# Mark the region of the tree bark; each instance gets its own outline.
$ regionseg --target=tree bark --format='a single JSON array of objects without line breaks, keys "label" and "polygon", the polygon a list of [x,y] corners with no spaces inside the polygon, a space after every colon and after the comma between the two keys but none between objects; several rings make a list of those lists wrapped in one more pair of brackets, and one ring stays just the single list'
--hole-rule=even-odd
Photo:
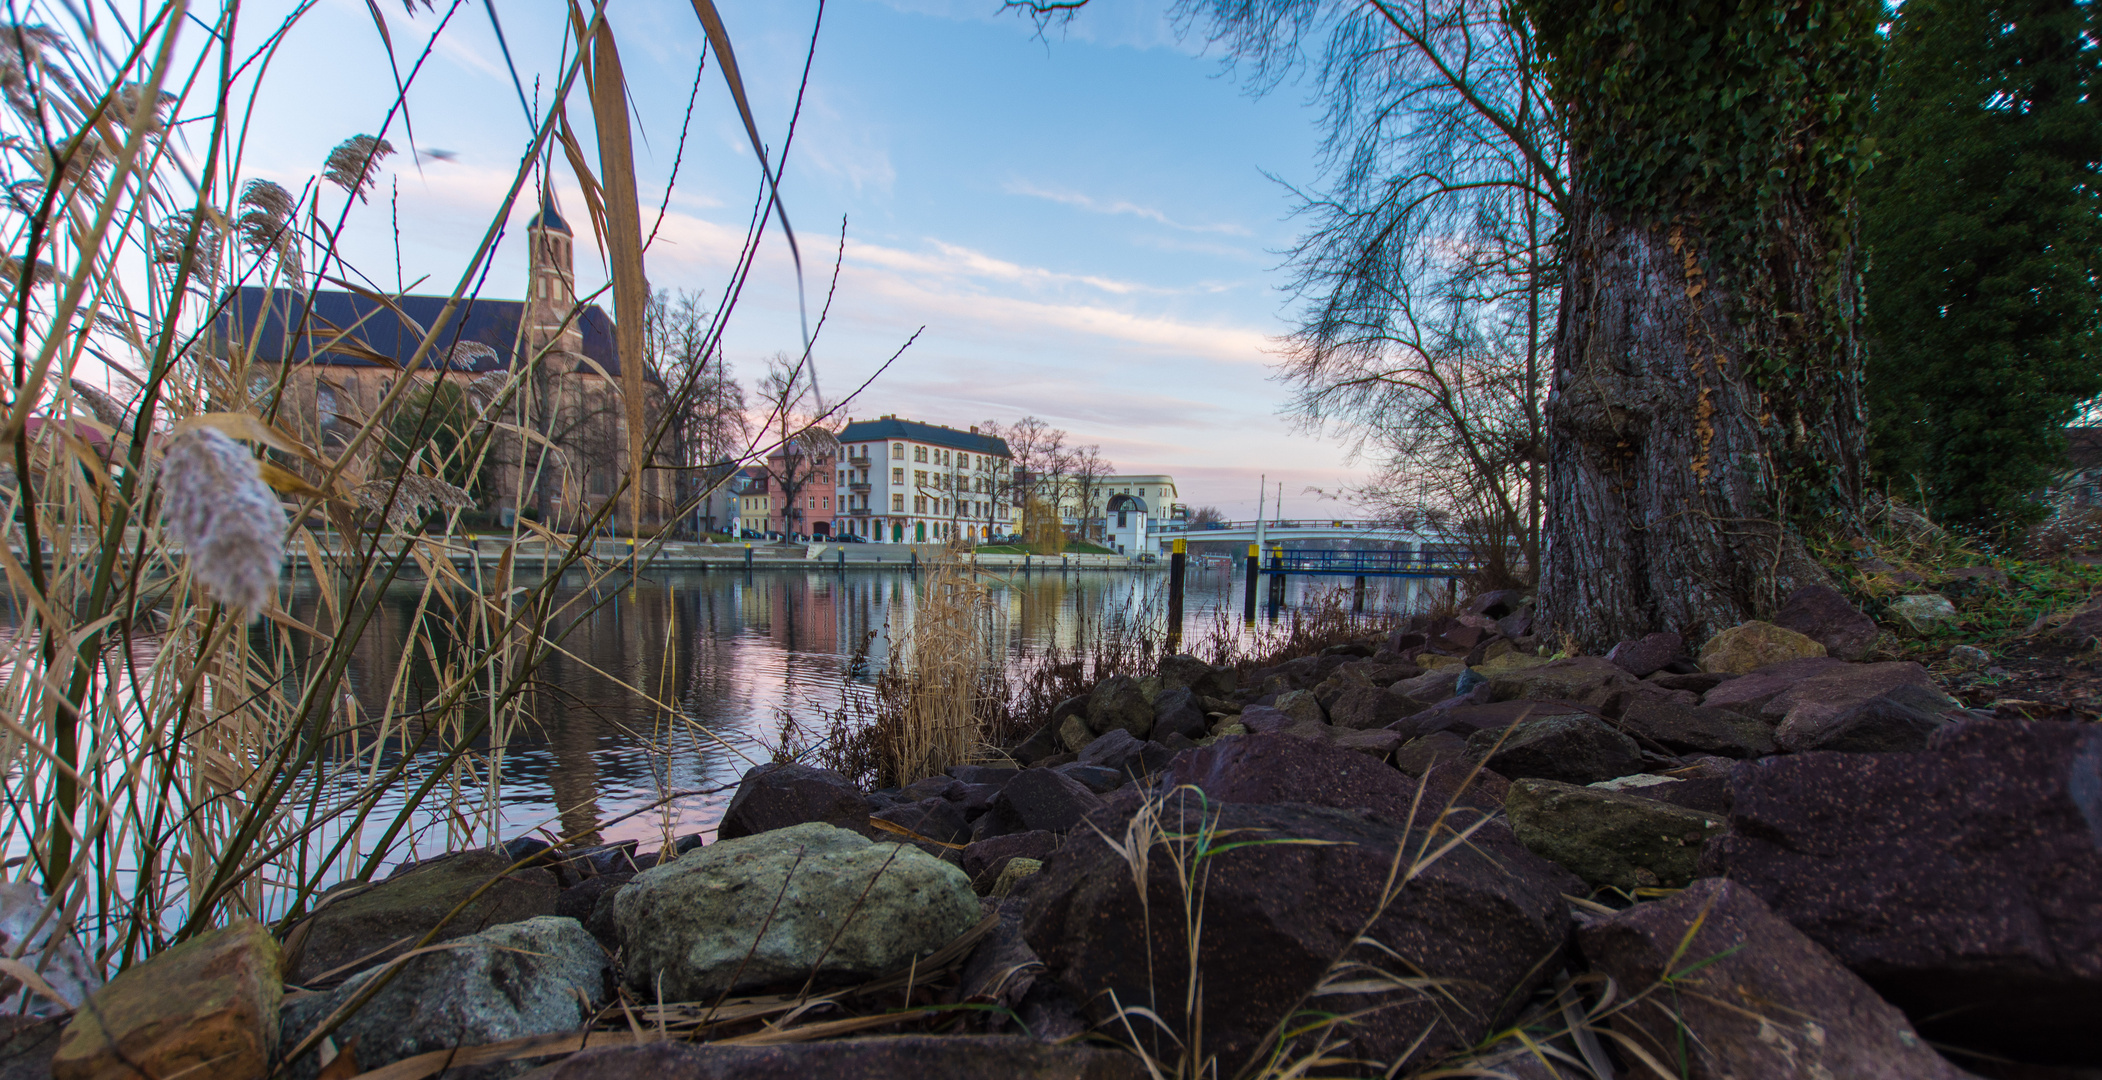
[{"label": "tree bark", "polygon": [[1854,183],[1870,157],[1861,132],[1878,50],[1876,2],[1853,0],[1529,0],[1570,139],[1570,197],[1565,213],[1564,283],[1548,415],[1549,488],[1540,623],[1563,644],[1594,652],[1648,632],[1673,631],[1697,644],[1723,628],[1772,612],[1796,586],[1826,580],[1805,537],[1840,544],[1858,535],[1864,457]]}]

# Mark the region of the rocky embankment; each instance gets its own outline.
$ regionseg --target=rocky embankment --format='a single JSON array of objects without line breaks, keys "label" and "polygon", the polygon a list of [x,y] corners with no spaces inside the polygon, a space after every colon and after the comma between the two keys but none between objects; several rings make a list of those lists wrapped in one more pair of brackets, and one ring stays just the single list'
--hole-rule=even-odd
[{"label": "rocky embankment", "polygon": [[[764,764],[746,775],[712,843],[640,855],[630,845],[561,854],[526,845],[450,856],[337,892],[280,945],[254,925],[223,930],[137,966],[95,994],[89,1009],[27,1030],[28,1060],[62,1078],[173,1074],[209,1059],[211,1076],[258,1077],[286,1053],[302,1079],[391,1065],[394,1075],[600,1077],[1145,1077],[1136,1045],[1173,1076],[1279,1073],[1318,1055],[1318,1075],[1394,1075],[1456,1059],[1509,1077],[2086,1078],[2102,1072],[2102,729],[2083,723],[1999,719],[1960,707],[1914,662],[1862,662],[1878,627],[1827,590],[1804,590],[1770,622],[1735,626],[1693,650],[1669,633],[1623,643],[1605,657],[1542,658],[1519,595],[1478,596],[1461,613],[1261,670],[1235,671],[1172,655],[1149,678],[1112,677],[1067,703],[1003,763],[961,766],[901,789],[864,793],[837,775],[795,763]],[[408,958],[378,993],[369,990],[395,953],[450,914],[441,948]],[[309,1036],[331,1016],[349,1016],[325,1042]]]}]

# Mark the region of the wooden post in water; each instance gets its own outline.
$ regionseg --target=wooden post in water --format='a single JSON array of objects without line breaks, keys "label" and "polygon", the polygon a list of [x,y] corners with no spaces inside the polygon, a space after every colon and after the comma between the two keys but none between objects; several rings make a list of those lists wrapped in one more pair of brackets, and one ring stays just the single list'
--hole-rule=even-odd
[{"label": "wooden post in water", "polygon": [[1284,549],[1280,546],[1274,546],[1271,552],[1271,568],[1272,574],[1269,587],[1270,595],[1269,602],[1274,607],[1280,607],[1285,603],[1286,585],[1286,576],[1283,572],[1283,561]]},{"label": "wooden post in water", "polygon": [[1179,652],[1181,639],[1185,573],[1186,569],[1186,539],[1177,538],[1172,541],[1170,565],[1167,647],[1169,654]]},{"label": "wooden post in water", "polygon": [[1353,591],[1353,614],[1359,614],[1363,613],[1366,589],[1366,579],[1364,575],[1359,575],[1354,578]]},{"label": "wooden post in water", "polygon": [[747,542],[744,546],[744,567],[748,574],[752,570],[754,557],[753,545]]},{"label": "wooden post in water", "polygon": [[1245,566],[1246,573],[1244,609],[1244,620],[1251,623],[1256,619],[1257,597],[1257,585],[1259,573],[1259,550],[1257,544],[1251,543],[1248,548]]}]

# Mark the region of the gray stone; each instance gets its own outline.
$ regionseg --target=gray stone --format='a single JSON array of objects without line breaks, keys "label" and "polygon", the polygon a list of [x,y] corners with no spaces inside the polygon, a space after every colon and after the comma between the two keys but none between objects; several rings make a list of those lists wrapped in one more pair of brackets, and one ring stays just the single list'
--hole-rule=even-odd
[{"label": "gray stone", "polygon": [[[1083,716],[1074,715],[1066,717],[1060,722],[1057,734],[1058,745],[1069,753],[1077,752],[1085,748],[1096,736]],[[1046,759],[1039,757],[1038,762]]]},{"label": "gray stone", "polygon": [[1959,645],[1950,649],[1948,656],[1950,661],[1960,667],[1973,670],[1984,668],[1992,662],[1992,655],[1985,649],[1970,645]]},{"label": "gray stone", "polygon": [[1202,738],[1206,733],[1208,725],[1205,711],[1192,691],[1181,686],[1163,691],[1156,699],[1152,738],[1159,740],[1176,733],[1187,738]]},{"label": "gray stone", "polygon": [[1048,831],[1039,830],[996,837],[969,844],[961,854],[962,867],[977,892],[984,893],[990,890],[1007,862],[1015,858],[1025,858],[1043,861],[1060,845],[1060,836]]},{"label": "gray stone", "polygon": [[851,781],[833,771],[793,762],[766,762],[746,772],[723,815],[717,834],[720,839],[733,839],[811,822],[824,822],[868,833],[866,821],[873,807]]},{"label": "gray stone", "polygon": [[[597,942],[573,919],[547,916],[494,927],[450,943],[447,948],[410,958],[376,994],[337,1028],[333,1038],[339,1047],[355,1037],[358,1064],[365,1069],[378,1068],[415,1055],[536,1035],[558,1034],[583,1028],[612,994],[612,962]],[[382,970],[378,967],[363,970],[332,992],[288,1001],[282,1008],[281,1045],[288,1051]],[[524,1061],[447,1070],[446,1076],[472,1080],[493,1080],[524,1075],[533,1065]],[[309,1053],[291,1065],[294,1080],[313,1080],[320,1072],[319,1054]]]},{"label": "gray stone", "polygon": [[[543,867],[509,870],[511,859],[491,852],[473,850],[419,863],[378,884],[345,886],[326,895],[315,913],[288,934],[285,949],[286,979],[295,986],[314,988],[328,975],[328,984],[398,954],[436,927],[435,943],[470,935],[493,926],[553,914],[559,893],[554,875]],[[479,889],[481,894],[447,922],[447,917]]]},{"label": "gray stone", "polygon": [[1297,722],[1328,723],[1328,718],[1321,702],[1314,691],[1298,690],[1280,695],[1274,704],[1275,708]]},{"label": "gray stone", "polygon": [[1271,706],[1257,705],[1250,705],[1241,712],[1238,722],[1249,732],[1255,733],[1287,730],[1300,722]]},{"label": "gray stone", "polygon": [[1053,771],[1079,783],[1090,791],[1100,795],[1116,790],[1130,781],[1131,777],[1120,769],[1076,762],[1054,767]]},{"label": "gray stone", "polygon": [[1722,682],[1704,693],[1701,701],[1702,707],[1727,709],[1752,718],[1762,717],[1769,703],[1798,684],[1819,675],[1846,670],[1851,666],[1847,662],[1827,657],[1812,657],[1777,663]]},{"label": "gray stone", "polygon": [[962,871],[911,846],[873,843],[856,833],[816,823],[717,844],[640,875],[617,895],[613,913],[622,938],[628,983],[644,1000],[701,1001],[732,991],[785,983],[874,978],[940,948],[979,921],[978,901]]},{"label": "gray stone", "polygon": [[1393,683],[1388,689],[1426,704],[1434,704],[1453,696],[1457,679],[1464,668],[1460,666],[1449,666],[1429,671],[1421,675]]},{"label": "gray stone", "polygon": [[1703,814],[1631,794],[1536,779],[1515,779],[1505,797],[1505,810],[1519,841],[1536,854],[1560,865],[1595,887],[1609,887],[1626,891],[1654,887],[1682,887],[1693,880],[1704,843],[1726,827],[1721,815]]},{"label": "gray stone", "polygon": [[1338,697],[1331,708],[1330,718],[1336,726],[1354,729],[1381,728],[1421,711],[1426,706],[1423,702],[1378,686],[1364,685],[1353,687]]},{"label": "gray stone", "polygon": [[1889,603],[1886,609],[1891,618],[1915,635],[1924,636],[1953,625],[1958,621],[1959,615],[1953,604],[1945,597],[1935,593],[1905,595]]},{"label": "gray stone", "polygon": [[1924,750],[1934,732],[1954,722],[1961,710],[1960,704],[1933,686],[1904,685],[1857,703],[1805,703],[1797,705],[1774,733],[1779,744],[1790,751],[1894,752]]},{"label": "gray stone", "polygon": [[1450,731],[1439,731],[1410,740],[1395,750],[1395,765],[1401,771],[1412,776],[1421,776],[1437,763],[1465,760],[1467,753],[1467,742],[1465,738]]},{"label": "gray stone", "polygon": [[1639,772],[1642,753],[1632,739],[1594,717],[1578,714],[1564,714],[1521,721],[1506,739],[1501,731],[1481,730],[1468,738],[1469,753],[1476,758],[1486,757],[1486,767],[1511,780],[1528,777],[1584,784]]},{"label": "gray stone", "polygon": [[1153,704],[1147,698],[1140,680],[1127,676],[1110,676],[1100,681],[1090,694],[1086,710],[1087,727],[1098,736],[1114,728],[1122,728],[1142,740],[1150,735],[1154,720]]}]

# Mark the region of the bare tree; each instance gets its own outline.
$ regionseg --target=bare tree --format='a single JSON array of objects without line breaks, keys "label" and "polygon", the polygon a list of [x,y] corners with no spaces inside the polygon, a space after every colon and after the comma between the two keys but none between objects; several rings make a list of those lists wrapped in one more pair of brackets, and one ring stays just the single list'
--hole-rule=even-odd
[{"label": "bare tree", "polygon": [[[1066,478],[1071,471],[1073,450],[1066,445],[1067,433],[1034,416],[1026,416],[1008,426],[990,420],[983,423],[980,429],[1005,441],[1011,456],[1012,466],[996,492],[996,497],[1020,509],[1023,534],[1033,539],[1046,527],[1040,519],[1045,513],[1057,518]],[[1054,530],[1060,528],[1060,523],[1053,519],[1049,526]]]},{"label": "bare tree", "polygon": [[803,531],[795,526],[806,523],[801,494],[821,469],[828,469],[839,448],[836,433],[825,425],[826,410],[816,390],[810,362],[779,351],[767,359],[767,371],[757,386],[757,399],[776,444],[765,465],[772,493],[780,500],[783,527],[781,542],[786,543],[791,534]]},{"label": "bare tree", "polygon": [[1106,478],[1114,472],[1114,465],[1101,455],[1099,445],[1090,445],[1074,449],[1069,455],[1067,469],[1069,480],[1067,487],[1078,503],[1078,534],[1083,539],[1101,539],[1101,531],[1094,527],[1094,510],[1097,497],[1102,491]]},{"label": "bare tree", "polygon": [[[673,501],[682,515],[704,505],[734,477],[751,435],[743,388],[734,380],[713,332],[713,313],[702,307],[697,294],[659,292],[647,310],[646,357],[652,382],[652,415],[661,415],[665,433],[650,468],[674,470]],[[709,528],[718,525],[711,508],[702,510]]]}]

